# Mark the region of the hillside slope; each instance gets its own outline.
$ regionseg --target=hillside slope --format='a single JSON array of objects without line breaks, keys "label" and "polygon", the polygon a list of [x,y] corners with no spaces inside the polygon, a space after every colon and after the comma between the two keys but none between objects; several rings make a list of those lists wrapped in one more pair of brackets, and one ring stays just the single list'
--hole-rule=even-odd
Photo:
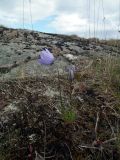
[{"label": "hillside slope", "polygon": [[[119,160],[120,154],[120,54],[119,46],[114,45],[109,45],[105,42],[97,40],[88,40],[74,36],[70,36],[49,34],[24,30],[18,30],[0,27],[0,32],[0,160],[44,160],[48,159],[53,160]],[[39,52],[45,47],[49,48],[53,53],[55,57],[55,63],[49,66],[42,65],[38,63]],[[70,74],[66,71],[66,67],[70,67],[71,63],[75,65],[77,71],[73,72],[74,77],[70,80]]]},{"label": "hillside slope", "polygon": [[[1,27],[0,30],[0,71],[1,77],[4,76],[4,79],[7,79],[19,77],[24,70],[25,77],[26,76],[33,76],[40,75],[40,76],[48,74],[56,74],[56,68],[62,69],[60,70],[64,72],[64,68],[68,65],[71,60],[76,60],[76,64],[80,59],[90,58],[94,56],[99,56],[109,54],[117,54],[119,51],[117,47],[115,47],[103,44],[99,42],[90,41],[86,39],[81,38],[74,36],[57,35],[53,34],[49,34],[31,31],[25,30],[21,30],[5,28]],[[56,60],[54,64],[52,66],[48,67],[44,67],[39,64],[37,60],[40,53],[40,51],[45,47],[49,48],[52,51],[55,56]]]}]

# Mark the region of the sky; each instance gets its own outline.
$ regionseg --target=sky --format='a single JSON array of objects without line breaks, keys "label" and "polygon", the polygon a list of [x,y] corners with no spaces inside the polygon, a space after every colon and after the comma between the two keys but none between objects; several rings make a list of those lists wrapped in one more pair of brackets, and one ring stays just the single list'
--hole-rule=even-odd
[{"label": "sky", "polygon": [[102,39],[111,39],[115,38],[120,39],[120,0],[0,0],[0,24],[4,25],[11,28],[16,28],[29,29],[48,33],[52,33],[72,35],[78,35],[78,36],[87,38],[96,37]]}]

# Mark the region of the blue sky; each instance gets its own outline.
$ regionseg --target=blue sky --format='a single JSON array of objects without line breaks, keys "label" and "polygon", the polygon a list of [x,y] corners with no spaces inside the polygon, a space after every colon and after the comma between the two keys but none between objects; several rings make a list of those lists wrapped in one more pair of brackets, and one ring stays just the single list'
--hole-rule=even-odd
[{"label": "blue sky", "polygon": [[35,30],[42,32],[53,33],[55,33],[55,29],[51,26],[49,24],[53,21],[56,16],[54,14],[53,16],[49,16],[43,19],[44,20],[36,21],[38,22],[34,23],[34,26],[33,26]]},{"label": "blue sky", "polygon": [[[51,26],[48,25],[52,22],[50,21],[53,21],[55,17],[53,14],[53,16],[49,16],[41,20],[39,20],[33,23],[33,29],[37,31],[49,33],[55,33],[56,32],[54,28]],[[23,30],[23,24],[14,24],[10,26],[13,28],[22,28]],[[25,23],[24,26],[24,28],[32,30],[32,26],[31,23]]]},{"label": "blue sky", "polygon": [[[120,38],[120,33],[117,31],[120,30],[120,0],[107,0],[0,0],[0,23],[6,26],[13,28],[23,28],[23,16],[24,18],[24,28],[28,29],[32,29],[31,23],[30,8],[30,4],[31,6],[31,11],[32,17],[33,29],[38,31],[50,33],[71,34],[75,34],[81,37],[85,37],[87,38],[95,36],[96,37],[104,39],[107,38],[107,39],[112,38]],[[24,3],[24,13],[23,10],[23,1]]]}]

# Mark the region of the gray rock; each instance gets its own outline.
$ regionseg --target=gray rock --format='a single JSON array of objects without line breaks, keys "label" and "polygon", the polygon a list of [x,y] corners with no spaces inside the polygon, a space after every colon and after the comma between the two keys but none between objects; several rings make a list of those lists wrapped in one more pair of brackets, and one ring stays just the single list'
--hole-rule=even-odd
[{"label": "gray rock", "polygon": [[69,45],[69,49],[73,51],[75,51],[76,55],[77,55],[81,54],[84,50],[80,47],[75,45],[71,45],[70,47]]},{"label": "gray rock", "polygon": [[[102,45],[98,45],[97,46],[95,42],[89,42],[88,40],[82,39],[78,37],[77,39],[73,39],[64,35],[47,34],[38,32],[34,32],[30,30],[18,30],[6,28],[0,28],[0,75],[0,79],[4,78],[6,79],[10,79],[18,77],[31,76],[47,76],[54,75],[58,74],[58,69],[61,75],[66,73],[64,71],[66,66],[70,64],[72,61],[76,62],[83,58],[80,57],[88,58],[86,57],[101,56],[110,53],[116,55],[114,54],[118,53],[118,49],[115,47],[108,46],[103,44]],[[38,57],[40,53],[40,51],[45,47],[50,48],[52,51],[56,59],[53,65],[47,66],[42,65],[38,63]]]}]

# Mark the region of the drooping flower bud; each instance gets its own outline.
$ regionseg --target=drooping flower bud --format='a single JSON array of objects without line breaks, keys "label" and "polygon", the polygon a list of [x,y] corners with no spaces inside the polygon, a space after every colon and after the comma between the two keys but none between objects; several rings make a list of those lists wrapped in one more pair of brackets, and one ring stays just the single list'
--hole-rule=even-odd
[{"label": "drooping flower bud", "polygon": [[76,69],[75,65],[69,65],[66,69],[66,70],[68,73],[68,80],[73,81],[75,76],[74,74],[76,70]]}]

